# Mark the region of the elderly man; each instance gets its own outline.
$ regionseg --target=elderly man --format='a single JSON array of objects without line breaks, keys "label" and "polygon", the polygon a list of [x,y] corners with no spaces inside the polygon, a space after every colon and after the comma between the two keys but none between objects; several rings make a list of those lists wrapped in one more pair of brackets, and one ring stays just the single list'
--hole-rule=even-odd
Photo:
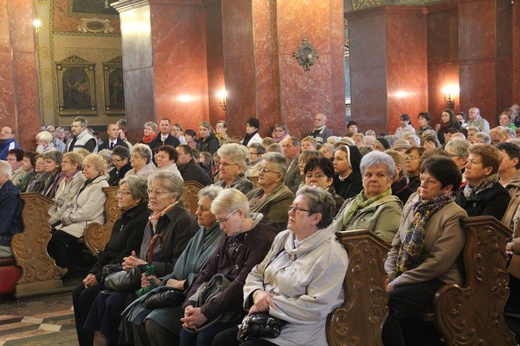
[{"label": "elderly man", "polygon": [[300,141],[295,137],[288,137],[281,141],[280,144],[282,147],[284,155],[288,163],[288,167],[285,182],[288,188],[295,194],[301,183],[300,169],[299,171],[298,159],[300,154]]},{"label": "elderly man", "polygon": [[475,107],[473,107],[469,109],[467,124],[469,129],[470,126],[474,126],[478,127],[480,131],[486,132],[490,132],[490,127],[489,122],[480,116],[480,112],[479,108]]},{"label": "elderly man", "polygon": [[8,151],[19,147],[15,139],[12,128],[8,126],[5,126],[1,128],[0,133],[0,160],[6,160],[7,158]]},{"label": "elderly man", "polygon": [[314,129],[310,134],[310,136],[314,137],[319,144],[326,143],[329,136],[332,136],[332,132],[326,126],[327,116],[321,113],[319,113],[314,116]]},{"label": "elderly man", "polygon": [[114,123],[115,124],[109,124],[107,127],[107,139],[103,141],[99,148],[99,150],[107,149],[109,150],[113,150],[115,146],[119,146],[117,145],[123,146],[128,148],[128,146],[119,136],[119,129],[118,125]]},{"label": "elderly man", "polygon": [[81,149],[85,149],[93,153],[97,153],[98,149],[96,138],[89,133],[87,129],[88,124],[86,119],[82,117],[76,117],[73,121],[71,127],[71,131],[73,136],[67,141],[66,148],[66,152],[77,151]]},{"label": "elderly man", "polygon": [[10,165],[7,161],[0,160],[0,244],[0,257],[8,257],[12,256],[11,244],[11,240],[14,234],[20,233],[23,229],[22,216],[21,216],[23,204],[20,198],[20,194],[19,190],[11,181],[12,170]]}]

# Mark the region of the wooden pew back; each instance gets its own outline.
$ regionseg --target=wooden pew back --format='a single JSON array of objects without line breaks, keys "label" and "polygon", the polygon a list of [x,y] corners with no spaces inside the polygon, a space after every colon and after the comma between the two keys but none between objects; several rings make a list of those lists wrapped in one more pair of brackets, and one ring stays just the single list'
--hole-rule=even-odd
[{"label": "wooden pew back", "polygon": [[89,224],[85,229],[83,239],[87,247],[92,255],[97,257],[101,251],[103,251],[110,238],[114,223],[120,218],[121,212],[117,205],[117,194],[118,186],[111,186],[102,188],[106,196],[104,208],[105,221],[103,225],[96,223]]},{"label": "wooden pew back", "polygon": [[198,205],[198,192],[205,186],[196,181],[184,181],[184,186],[182,198],[183,203],[185,208],[189,210],[192,215],[195,215]]},{"label": "wooden pew back", "polygon": [[352,230],[337,233],[338,238],[345,248],[349,257],[348,267],[343,286],[345,295],[344,304],[329,314],[327,322],[327,337],[329,345],[382,345],[381,334],[383,324],[388,314],[388,296],[386,292],[384,282],[387,276],[384,267],[384,261],[390,245],[368,230]]}]

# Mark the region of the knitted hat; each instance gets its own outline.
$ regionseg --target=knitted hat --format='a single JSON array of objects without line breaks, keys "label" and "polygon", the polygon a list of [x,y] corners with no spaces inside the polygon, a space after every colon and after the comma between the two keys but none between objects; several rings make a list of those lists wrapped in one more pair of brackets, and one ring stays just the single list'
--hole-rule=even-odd
[{"label": "knitted hat", "polygon": [[393,144],[392,149],[398,150],[399,149],[407,149],[411,146],[409,142],[403,139],[399,139]]},{"label": "knitted hat", "polygon": [[377,137],[376,140],[377,141],[386,149],[390,149],[390,144],[386,138],[382,137]]}]

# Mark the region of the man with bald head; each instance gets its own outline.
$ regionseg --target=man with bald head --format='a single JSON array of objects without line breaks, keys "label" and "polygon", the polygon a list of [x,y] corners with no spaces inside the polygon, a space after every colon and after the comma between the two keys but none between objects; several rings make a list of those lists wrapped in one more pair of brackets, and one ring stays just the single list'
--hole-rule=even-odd
[{"label": "man with bald head", "polygon": [[319,113],[314,116],[314,129],[310,134],[310,136],[314,137],[319,144],[326,143],[328,137],[332,136],[332,132],[326,127],[326,123],[327,119],[326,115],[321,113]]},{"label": "man with bald head", "polygon": [[468,127],[472,126],[476,126],[477,127],[483,132],[489,132],[490,130],[490,126],[488,121],[481,117],[479,108],[475,107],[471,107],[468,113],[468,118],[467,123]]}]

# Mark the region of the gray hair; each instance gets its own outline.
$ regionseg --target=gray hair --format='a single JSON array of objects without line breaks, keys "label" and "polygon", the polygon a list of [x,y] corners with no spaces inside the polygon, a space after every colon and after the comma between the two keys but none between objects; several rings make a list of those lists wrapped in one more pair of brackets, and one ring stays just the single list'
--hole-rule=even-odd
[{"label": "gray hair", "polygon": [[199,190],[198,195],[199,200],[200,198],[205,197],[213,201],[223,189],[222,187],[214,185],[211,185]]},{"label": "gray hair", "polygon": [[130,191],[133,199],[139,199],[143,202],[148,202],[148,193],[147,191],[148,187],[148,183],[147,179],[141,176],[137,175],[129,175],[123,179],[119,182],[119,186],[127,184]]},{"label": "gray hair", "polygon": [[239,165],[244,171],[247,166],[247,160],[249,153],[246,147],[242,145],[234,143],[229,143],[224,145],[218,149],[217,153],[220,158],[227,158],[231,160],[235,164]]},{"label": "gray hair", "polygon": [[263,155],[263,160],[271,163],[275,165],[277,171],[282,173],[282,179],[284,180],[285,176],[287,172],[287,161],[283,155],[283,154],[276,152],[270,152]]},{"label": "gray hair", "polygon": [[389,179],[393,177],[395,173],[396,168],[395,163],[391,156],[383,152],[377,151],[372,151],[364,156],[361,160],[360,167],[361,175],[363,176],[366,169],[370,167],[378,165],[382,165],[386,167],[388,173]]},{"label": "gray hair", "polygon": [[12,168],[10,164],[6,161],[4,160],[0,160],[0,172],[3,176],[5,174],[9,176],[9,180],[11,179],[12,175]]},{"label": "gray hair", "polygon": [[460,138],[456,138],[446,143],[445,148],[445,150],[451,150],[457,155],[461,157],[465,156],[469,156],[469,153],[468,149],[471,144],[468,140]]},{"label": "gray hair", "polygon": [[41,141],[47,143],[53,142],[52,141],[53,137],[51,133],[48,131],[40,131],[36,136],[36,141]]},{"label": "gray hair", "polygon": [[45,160],[49,159],[55,162],[59,167],[61,164],[63,155],[60,151],[54,150],[46,152],[43,155],[43,159]]},{"label": "gray hair", "polygon": [[113,160],[112,157],[112,151],[108,149],[104,149],[100,151],[99,150],[98,155],[102,156],[106,163],[108,165],[112,164]]},{"label": "gray hair", "polygon": [[131,151],[132,154],[137,153],[141,158],[145,158],[147,164],[150,163],[152,156],[152,152],[149,146],[145,144],[139,143],[134,145]]},{"label": "gray hair", "polygon": [[157,130],[157,124],[155,122],[149,121],[144,124],[144,127],[148,127],[147,126],[152,128],[153,132],[156,132]]},{"label": "gray hair", "polygon": [[296,191],[296,196],[302,196],[306,198],[308,202],[309,208],[310,213],[319,213],[322,215],[322,219],[320,221],[317,225],[318,228],[321,229],[326,227],[332,223],[335,213],[335,201],[332,195],[327,191],[321,188],[316,186],[311,186],[305,185],[300,188]]},{"label": "gray hair", "polygon": [[489,134],[481,131],[474,134],[474,138],[477,138],[482,140],[486,143],[484,144],[490,144],[491,142],[491,138]]},{"label": "gray hair", "polygon": [[170,171],[166,171],[158,171],[152,175],[149,181],[150,186],[156,181],[170,193],[174,194],[179,201],[182,197],[183,191],[183,182],[174,172]]},{"label": "gray hair", "polygon": [[517,138],[516,133],[512,128],[508,127],[499,126],[498,129],[499,134],[505,134],[509,136],[511,138]]},{"label": "gray hair", "polygon": [[84,157],[83,162],[83,166],[84,168],[87,164],[92,166],[98,171],[100,175],[105,175],[107,172],[107,168],[106,163],[103,157],[97,154],[92,153]]},{"label": "gray hair", "polygon": [[232,213],[235,209],[242,208],[247,215],[250,213],[249,202],[247,198],[243,193],[238,190],[234,188],[225,189],[219,193],[217,197],[213,201],[211,205],[211,213],[215,215],[222,212]]},{"label": "gray hair", "polygon": [[411,134],[407,136],[403,139],[409,140],[407,141],[413,140],[415,144],[413,145],[417,146],[419,146],[421,145],[420,141],[421,142],[420,138],[416,135],[415,134]]}]

